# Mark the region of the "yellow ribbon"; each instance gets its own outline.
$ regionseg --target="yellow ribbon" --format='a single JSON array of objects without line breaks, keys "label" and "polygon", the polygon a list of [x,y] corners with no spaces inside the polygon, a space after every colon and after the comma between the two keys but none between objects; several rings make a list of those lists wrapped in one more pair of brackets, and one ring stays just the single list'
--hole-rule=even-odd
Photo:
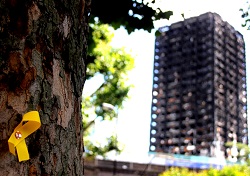
[{"label": "yellow ribbon", "polygon": [[25,139],[27,137],[32,133],[38,129],[41,125],[40,119],[38,111],[32,111],[23,115],[23,118],[21,122],[14,130],[14,131],[8,140],[9,150],[13,155],[16,155],[15,148],[16,148],[17,153],[19,161],[19,162],[27,160],[29,160],[29,155]]}]

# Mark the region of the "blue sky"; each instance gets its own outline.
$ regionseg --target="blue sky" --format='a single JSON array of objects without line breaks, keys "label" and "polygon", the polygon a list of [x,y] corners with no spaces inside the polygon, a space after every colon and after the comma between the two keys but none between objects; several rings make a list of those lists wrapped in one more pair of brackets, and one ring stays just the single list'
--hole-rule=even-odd
[{"label": "blue sky", "polygon": [[[135,57],[135,69],[129,73],[129,82],[134,85],[129,94],[131,98],[126,102],[124,104],[124,109],[120,110],[119,109],[118,122],[98,123],[96,125],[96,134],[101,138],[104,133],[101,129],[111,129],[106,134],[111,133],[112,125],[114,130],[116,128],[119,140],[124,147],[124,152],[117,159],[140,162],[147,162],[151,159],[148,157],[149,137],[151,108],[153,69],[154,47],[154,30],[150,33],[142,30],[136,31],[129,35],[127,33],[123,28],[116,30],[113,42],[113,46],[118,47],[126,47],[127,50],[132,52]],[[239,10],[245,2],[241,0],[177,0],[173,1],[167,0],[159,0],[160,6],[164,9],[174,11],[174,16],[171,17],[169,21],[167,20],[155,23],[156,29],[162,26],[169,25],[174,22],[182,20],[181,13],[184,13],[186,18],[199,15],[209,11],[218,13],[224,21],[228,21],[232,25],[244,35],[246,45],[247,65],[247,82],[250,82],[248,75],[249,75],[250,43],[250,31],[247,31],[241,27],[242,19]],[[87,89],[87,85],[85,85],[85,89]]]}]

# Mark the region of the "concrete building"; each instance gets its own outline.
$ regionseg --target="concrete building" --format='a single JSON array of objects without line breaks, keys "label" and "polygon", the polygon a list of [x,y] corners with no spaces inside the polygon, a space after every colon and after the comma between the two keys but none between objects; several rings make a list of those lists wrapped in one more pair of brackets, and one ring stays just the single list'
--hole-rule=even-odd
[{"label": "concrete building", "polygon": [[129,162],[119,161],[105,160],[96,159],[92,160],[85,160],[85,164],[84,169],[85,169],[84,174],[86,176],[157,176],[161,173],[168,169],[167,168],[167,167],[163,165],[158,165],[150,163],[141,163]]},{"label": "concrete building", "polygon": [[149,151],[177,154],[216,157],[229,157],[232,155],[231,150],[225,147],[225,142],[236,141],[247,144],[248,141],[246,75],[245,46],[243,36],[217,14],[209,12],[199,16],[190,18],[159,29],[160,34],[156,37],[155,44],[154,71],[152,94],[152,107]]}]

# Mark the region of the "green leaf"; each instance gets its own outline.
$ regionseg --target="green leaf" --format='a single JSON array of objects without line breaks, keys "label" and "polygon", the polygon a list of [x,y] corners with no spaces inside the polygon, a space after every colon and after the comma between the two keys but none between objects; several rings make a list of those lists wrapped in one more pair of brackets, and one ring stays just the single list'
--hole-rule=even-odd
[{"label": "green leaf", "polygon": [[129,98],[128,93],[132,85],[128,83],[128,74],[134,67],[134,59],[131,54],[125,51],[125,48],[113,48],[110,44],[114,35],[114,29],[108,25],[102,25],[98,23],[90,25],[92,29],[92,33],[90,41],[94,42],[93,47],[89,49],[88,58],[91,57],[93,58],[93,62],[89,62],[87,66],[87,78],[90,79],[96,75],[103,75],[104,81],[98,89],[94,91],[93,95],[87,96],[83,95],[82,107],[83,123],[84,133],[84,137],[86,152],[86,156],[90,157],[100,155],[105,156],[106,153],[112,150],[116,150],[118,152],[121,150],[118,146],[118,142],[116,138],[112,137],[108,138],[105,146],[94,142],[91,138],[91,134],[93,130],[93,125],[95,120],[99,120],[104,121],[111,120],[117,117],[117,113],[116,110],[107,111],[102,108],[102,104],[105,102],[113,105],[117,109],[121,109],[124,101]]}]

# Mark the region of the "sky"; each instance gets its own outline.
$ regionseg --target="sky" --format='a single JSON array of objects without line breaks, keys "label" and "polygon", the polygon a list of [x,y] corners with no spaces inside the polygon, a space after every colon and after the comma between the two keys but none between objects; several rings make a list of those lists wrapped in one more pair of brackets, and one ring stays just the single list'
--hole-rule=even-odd
[{"label": "sky", "polygon": [[[243,20],[241,16],[240,8],[244,7],[244,0],[166,0],[159,0],[158,2],[162,10],[173,10],[174,14],[169,20],[165,20],[155,23],[155,29],[151,33],[142,30],[138,30],[128,35],[126,31],[122,28],[115,31],[115,35],[111,44],[115,47],[124,47],[129,51],[130,51],[135,58],[135,67],[129,74],[129,82],[135,86],[129,92],[130,99],[124,103],[124,108],[118,111],[118,120],[113,122],[101,123],[96,122],[95,126],[96,130],[96,135],[99,139],[103,139],[110,134],[116,132],[119,140],[123,147],[123,151],[121,155],[115,157],[118,160],[146,163],[152,159],[148,152],[149,144],[150,123],[151,111],[152,88],[153,78],[153,70],[154,48],[155,37],[154,34],[155,30],[163,26],[169,25],[172,23],[183,20],[181,14],[184,13],[186,18],[199,15],[208,12],[216,12],[221,16],[223,20],[229,22],[237,30],[243,34],[246,46],[247,74],[247,82],[250,82],[249,74],[250,66],[249,68],[250,50],[250,32],[241,27]],[[90,84],[86,84],[84,89],[91,87]],[[110,159],[114,159],[114,155],[115,154],[110,154]],[[101,78],[97,78],[96,81],[100,81]],[[250,102],[250,96],[248,96],[248,102]],[[103,131],[105,128],[105,134]]]}]

